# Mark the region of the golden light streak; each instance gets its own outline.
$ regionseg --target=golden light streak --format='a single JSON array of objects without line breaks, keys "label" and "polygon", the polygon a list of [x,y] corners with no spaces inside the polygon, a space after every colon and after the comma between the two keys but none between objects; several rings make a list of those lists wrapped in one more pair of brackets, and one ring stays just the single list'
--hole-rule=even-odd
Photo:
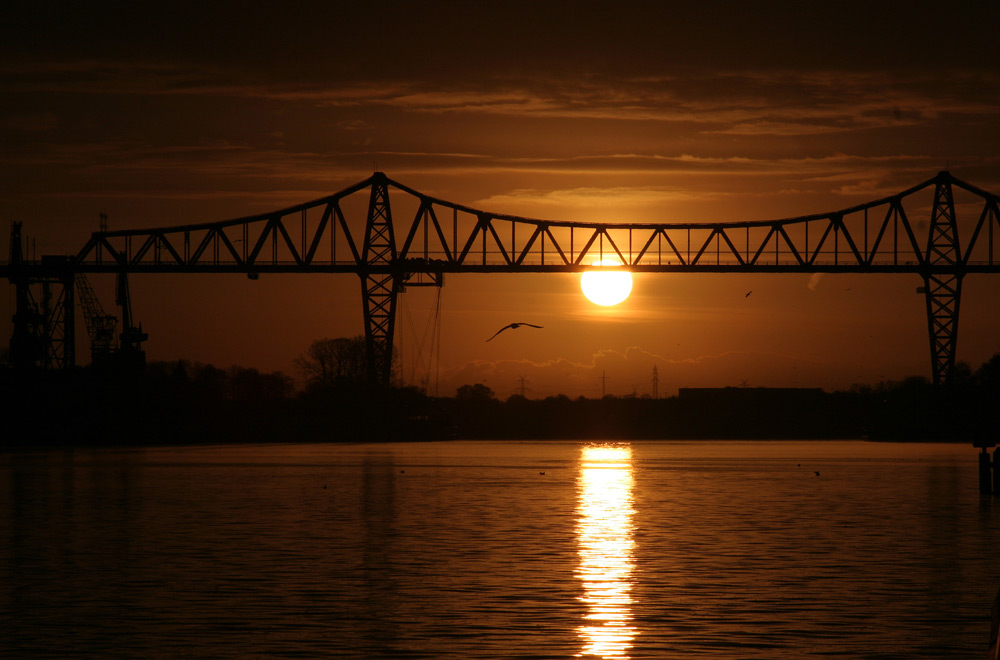
[{"label": "golden light streak", "polygon": [[585,625],[577,628],[584,646],[580,656],[607,658],[626,658],[637,630],[632,624],[631,597],[634,540],[631,448],[627,446],[587,446],[582,449],[581,471],[578,480],[578,514],[577,533],[580,562],[576,577],[582,581],[584,594],[581,598],[588,608]]}]

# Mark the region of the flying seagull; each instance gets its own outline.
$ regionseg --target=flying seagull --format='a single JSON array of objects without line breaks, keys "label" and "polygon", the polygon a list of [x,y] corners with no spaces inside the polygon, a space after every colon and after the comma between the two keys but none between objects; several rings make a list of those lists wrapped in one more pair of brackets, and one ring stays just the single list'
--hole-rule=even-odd
[{"label": "flying seagull", "polygon": [[486,340],[488,342],[504,331],[508,329],[516,329],[521,326],[527,326],[537,328],[542,328],[543,326],[527,323],[511,323],[496,332],[493,336]]}]

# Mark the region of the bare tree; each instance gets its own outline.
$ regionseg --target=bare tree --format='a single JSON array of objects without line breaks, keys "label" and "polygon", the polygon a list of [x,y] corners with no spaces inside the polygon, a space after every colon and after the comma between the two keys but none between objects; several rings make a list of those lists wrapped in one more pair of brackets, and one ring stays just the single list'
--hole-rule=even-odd
[{"label": "bare tree", "polygon": [[365,337],[358,336],[351,338],[320,339],[313,342],[303,354],[293,362],[310,387],[325,387],[361,383],[366,377]]}]

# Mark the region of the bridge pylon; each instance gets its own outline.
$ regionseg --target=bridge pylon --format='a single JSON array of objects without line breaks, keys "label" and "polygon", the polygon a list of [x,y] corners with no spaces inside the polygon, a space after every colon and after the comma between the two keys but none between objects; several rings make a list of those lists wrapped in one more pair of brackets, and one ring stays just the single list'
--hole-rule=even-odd
[{"label": "bridge pylon", "polygon": [[936,386],[950,382],[954,371],[962,278],[964,274],[961,268],[962,258],[960,251],[953,195],[950,175],[946,172],[941,172],[936,180],[928,243],[925,255],[924,287],[929,333],[933,382]]},{"label": "bridge pylon", "polygon": [[400,278],[390,270],[397,257],[388,191],[388,180],[383,173],[375,173],[372,178],[370,200],[366,223],[362,257],[364,266],[359,273],[361,278],[363,303],[368,380],[370,384],[388,386],[391,380],[393,343],[397,297],[400,291]]},{"label": "bridge pylon", "polygon": [[39,263],[27,260],[22,247],[21,222],[14,222],[11,227],[10,268],[8,278],[15,288],[15,310],[13,316],[13,333],[10,340],[10,361],[17,368],[72,369],[75,365],[74,281],[75,276],[70,258],[62,255],[44,255]]}]

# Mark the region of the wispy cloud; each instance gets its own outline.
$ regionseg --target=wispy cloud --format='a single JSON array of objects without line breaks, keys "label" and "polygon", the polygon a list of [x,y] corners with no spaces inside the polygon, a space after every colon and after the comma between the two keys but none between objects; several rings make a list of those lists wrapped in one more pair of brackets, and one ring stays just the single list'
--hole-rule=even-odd
[{"label": "wispy cloud", "polygon": [[591,77],[571,83],[543,76],[513,80],[484,79],[479,85],[443,87],[429,79],[412,81],[387,80],[347,84],[325,81],[263,84],[250,82],[241,74],[220,69],[210,70],[153,63],[91,60],[80,62],[46,62],[10,64],[0,69],[0,89],[16,92],[224,97],[310,104],[323,107],[389,107],[412,113],[500,115],[551,118],[684,123],[708,134],[755,136],[797,136],[922,125],[947,115],[990,116],[1000,111],[999,76],[981,73],[973,85],[942,73],[898,75],[828,71],[719,72],[711,74],[628,79]]},{"label": "wispy cloud", "polygon": [[619,209],[623,207],[653,205],[686,199],[702,198],[705,196],[692,191],[646,188],[610,187],[603,188],[586,187],[582,188],[553,190],[519,189],[492,196],[474,202],[487,208],[503,208],[520,205],[525,203],[560,208],[571,208],[583,206],[610,209]]},{"label": "wispy cloud", "polygon": [[[81,134],[79,143],[67,139],[62,116],[40,109],[0,118],[0,131],[8,138],[0,164],[19,169],[36,168],[89,179],[79,186],[122,194],[183,194],[164,184],[167,179],[187,180],[191,195],[219,195],[242,190],[284,198],[283,189],[333,192],[378,168],[405,183],[435,176],[446,182],[437,190],[425,191],[491,211],[564,219],[587,208],[590,219],[635,217],[643,222],[664,211],[678,218],[779,217],[768,209],[747,217],[740,208],[747,200],[804,199],[792,213],[838,208],[834,195],[855,201],[893,194],[946,166],[940,154],[909,138],[869,141],[870,131],[951,130],[955,116],[970,124],[992,121],[1000,107],[1000,77],[982,73],[975,80],[947,78],[943,73],[889,75],[874,73],[776,71],[671,75],[613,79],[591,76],[570,83],[542,75],[445,85],[427,80],[317,81],[261,84],[238,72],[159,63],[91,61],[0,64],[0,90],[27,95],[78,95],[90,116],[72,119],[106,127],[97,137]],[[164,107],[162,131],[119,131],[94,119],[116,95],[157,97]],[[955,147],[953,166],[995,172],[992,153]],[[227,108],[222,116],[206,117],[206,129],[173,119],[208,106]],[[474,196],[456,200],[448,184],[479,180]],[[538,139],[524,139],[526,149],[510,149],[504,131],[522,131]],[[566,135],[564,119],[581,119],[581,136]],[[248,114],[243,127],[234,126],[235,108]],[[704,215],[691,214],[700,205],[711,207]],[[548,136],[547,127],[559,128],[563,135]],[[719,210],[733,209],[727,217],[716,217]]]}]

